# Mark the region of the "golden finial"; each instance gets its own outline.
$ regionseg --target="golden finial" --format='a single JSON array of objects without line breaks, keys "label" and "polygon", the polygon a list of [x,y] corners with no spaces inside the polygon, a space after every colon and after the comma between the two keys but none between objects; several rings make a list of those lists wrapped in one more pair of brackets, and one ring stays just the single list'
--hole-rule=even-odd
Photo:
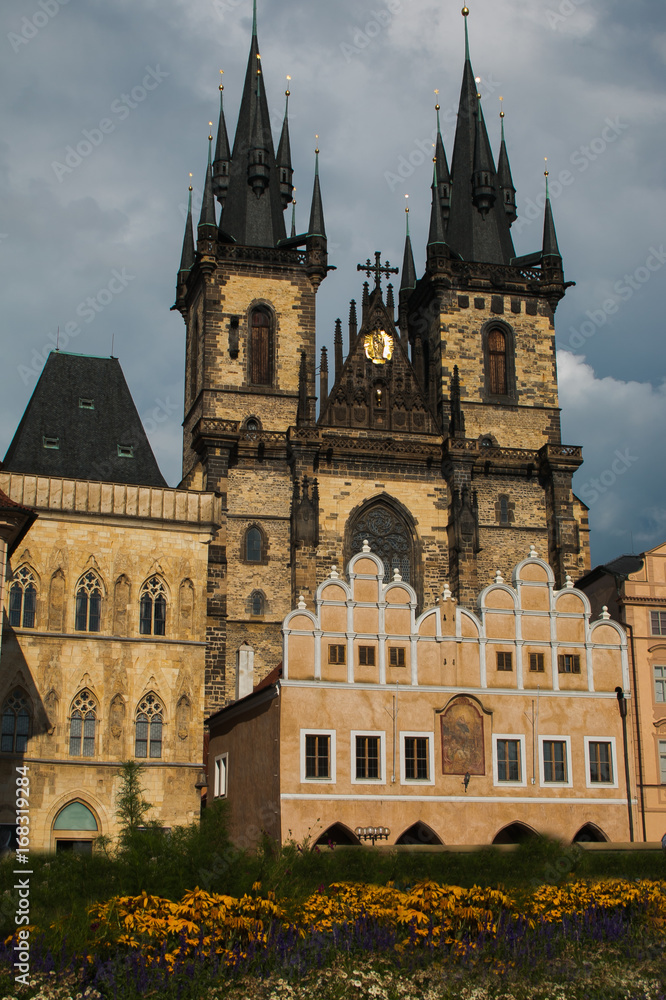
[{"label": "golden finial", "polygon": [[315,138],[317,141],[317,146],[314,153],[319,154],[320,150],[319,149],[319,145],[318,141],[319,139],[319,135],[317,134],[316,133]]},{"label": "golden finial", "polygon": [[210,128],[209,136],[209,140],[212,140],[213,136],[212,135],[213,122],[209,122],[209,130]]},{"label": "golden finial", "polygon": [[469,8],[465,5],[462,9],[462,16],[465,17],[465,18],[469,16]]},{"label": "golden finial", "polygon": [[[409,213],[409,205],[407,204],[405,209],[406,213]],[[409,199],[409,194],[405,194],[405,199]]]},{"label": "golden finial", "polygon": [[291,80],[291,76],[287,75],[286,79],[288,83],[288,86],[286,91],[285,92],[285,96],[289,97],[290,93],[289,84]]},{"label": "golden finial", "polygon": [[[501,104],[500,117],[500,118],[504,118],[505,114],[503,110],[503,104]],[[499,97],[500,102],[503,102],[503,95]]]},{"label": "golden finial", "polygon": [[[224,87],[222,83],[219,86],[219,90],[222,91],[224,90]],[[222,75],[224,74],[224,70],[220,70],[220,74]]]},{"label": "golden finial", "polygon": [[549,176],[549,172],[547,167],[548,159],[546,156],[544,159],[545,160],[546,168],[544,174],[544,176],[548,177]]}]

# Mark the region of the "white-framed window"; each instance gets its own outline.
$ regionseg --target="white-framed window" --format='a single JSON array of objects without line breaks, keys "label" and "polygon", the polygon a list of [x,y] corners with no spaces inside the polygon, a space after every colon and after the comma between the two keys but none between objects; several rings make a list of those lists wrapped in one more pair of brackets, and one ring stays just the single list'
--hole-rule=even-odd
[{"label": "white-framed window", "polygon": [[385,733],[381,731],[351,731],[351,783],[366,783],[370,784],[385,783]]},{"label": "white-framed window", "polygon": [[317,782],[336,783],[336,730],[313,729],[300,729],[301,763],[301,783]]},{"label": "white-framed window", "polygon": [[434,785],[434,732],[408,731],[401,731],[400,736],[400,743],[401,751],[400,758],[401,784]]},{"label": "white-framed window", "polygon": [[666,785],[666,740],[659,740],[659,760],[660,778],[660,782],[662,785]]},{"label": "white-framed window", "polygon": [[666,666],[660,665],[653,666],[654,680],[655,702],[660,703],[666,703]]},{"label": "white-framed window", "polygon": [[495,785],[526,786],[525,736],[513,734],[493,734],[493,779]]},{"label": "white-framed window", "polygon": [[228,786],[228,753],[224,753],[216,757],[214,761],[214,798],[226,798]]},{"label": "white-framed window", "polygon": [[590,737],[584,737],[586,766],[586,783],[588,788],[611,787],[618,788],[617,762],[615,737],[594,736]]},{"label": "white-framed window", "polygon": [[540,782],[542,786],[552,786],[573,787],[571,748],[571,741],[569,736],[556,735],[558,736],[539,735],[539,754]]}]

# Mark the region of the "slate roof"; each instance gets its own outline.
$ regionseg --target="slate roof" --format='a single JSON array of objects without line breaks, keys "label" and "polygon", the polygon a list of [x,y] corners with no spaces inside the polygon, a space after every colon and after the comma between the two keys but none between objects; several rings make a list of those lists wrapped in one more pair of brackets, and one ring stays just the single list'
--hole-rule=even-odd
[{"label": "slate roof", "polygon": [[167,486],[157,464],[118,360],[57,352],[52,352],[48,357],[42,373],[6,455],[2,468],[8,472],[157,487]]}]

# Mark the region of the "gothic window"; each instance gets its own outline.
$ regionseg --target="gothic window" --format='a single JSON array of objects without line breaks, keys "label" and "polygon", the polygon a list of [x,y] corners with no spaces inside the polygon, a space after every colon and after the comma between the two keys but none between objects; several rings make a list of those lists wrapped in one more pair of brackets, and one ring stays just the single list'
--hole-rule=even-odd
[{"label": "gothic window", "polygon": [[258,308],[252,311],[250,318],[250,382],[254,385],[270,386],[272,381],[271,363],[272,345],[272,324],[270,316],[266,309]]},{"label": "gothic window", "polygon": [[244,557],[246,562],[260,563],[265,561],[266,557],[265,553],[266,549],[265,544],[265,540],[260,529],[255,526],[251,526],[246,532],[244,544]]},{"label": "gothic window", "polygon": [[265,608],[265,600],[263,592],[255,590],[252,593],[250,597],[250,613],[254,616],[260,616],[264,614]]},{"label": "gothic window", "polygon": [[413,544],[412,535],[407,525],[400,516],[384,504],[378,503],[360,512],[353,522],[349,537],[350,545],[349,558],[362,551],[364,539],[367,540],[373,553],[381,558],[384,564],[384,581],[387,583],[394,579],[394,572],[397,568],[405,582],[412,583],[414,578],[413,567]]},{"label": "gothic window", "polygon": [[140,635],[149,635],[164,636],[166,632],[166,613],[167,605],[165,583],[156,575],[145,582],[141,590],[140,603]]},{"label": "gothic window", "polygon": [[4,702],[2,713],[2,722],[0,742],[0,748],[1,752],[16,753],[25,752],[31,728],[31,708],[26,694],[19,688],[15,688]]},{"label": "gothic window", "polygon": [[76,602],[75,629],[78,631],[99,632],[101,624],[101,613],[102,591],[101,583],[97,574],[91,571],[83,576],[77,587]]},{"label": "gothic window", "polygon": [[70,717],[70,739],[69,752],[71,756],[93,757],[95,753],[95,732],[97,712],[96,700],[89,690],[85,689],[77,695],[72,704],[72,709]]},{"label": "gothic window", "polygon": [[507,344],[506,333],[496,328],[490,331],[488,337],[488,354],[490,383],[489,388],[490,393],[494,395],[507,395]]},{"label": "gothic window", "polygon": [[151,692],[144,697],[139,704],[136,715],[135,746],[135,756],[139,758],[162,758],[162,750],[163,708],[159,699]]},{"label": "gothic window", "polygon": [[12,627],[34,628],[36,615],[36,595],[35,576],[28,566],[23,566],[16,571],[10,588],[9,601],[9,611],[10,623]]}]

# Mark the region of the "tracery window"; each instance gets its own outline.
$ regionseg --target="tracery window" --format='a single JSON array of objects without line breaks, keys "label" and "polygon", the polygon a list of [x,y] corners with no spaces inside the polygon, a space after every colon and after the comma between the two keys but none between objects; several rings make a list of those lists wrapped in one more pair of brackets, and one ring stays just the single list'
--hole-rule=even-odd
[{"label": "tracery window", "polygon": [[70,717],[70,740],[69,751],[71,756],[80,756],[91,757],[95,755],[95,732],[97,707],[96,700],[88,689],[84,689],[77,695],[72,704],[72,709]]},{"label": "tracery window", "polygon": [[376,504],[361,513],[354,521],[350,537],[351,551],[348,558],[362,551],[364,539],[367,540],[373,553],[381,558],[384,564],[384,581],[388,583],[394,578],[394,572],[397,567],[404,582],[411,583],[413,579],[412,562],[413,545],[411,534],[403,520],[387,506],[383,504]]},{"label": "tracery window", "polygon": [[5,700],[2,713],[2,725],[0,743],[0,751],[11,753],[23,753],[27,748],[27,742],[30,735],[32,713],[29,701],[22,689],[17,687]]},{"label": "tracery window", "polygon": [[163,708],[159,699],[151,692],[142,699],[137,708],[135,738],[135,756],[139,758],[162,758],[162,750]]},{"label": "tracery window", "polygon": [[264,558],[264,549],[262,533],[258,527],[254,526],[248,529],[246,533],[244,549],[245,549],[245,558],[247,562],[262,562]]},{"label": "tracery window", "polygon": [[501,330],[496,328],[489,331],[487,344],[489,365],[490,393],[494,395],[507,395],[507,341],[506,334]]},{"label": "tracery window", "polygon": [[34,573],[27,566],[23,566],[16,571],[10,588],[9,603],[9,611],[10,623],[12,627],[34,628],[36,615],[36,590]]},{"label": "tracery window", "polygon": [[165,585],[161,578],[155,575],[145,582],[141,590],[140,603],[140,635],[149,635],[164,636],[166,631],[166,612],[167,606]]},{"label": "tracery window", "polygon": [[271,364],[272,342],[272,325],[271,318],[266,309],[257,308],[252,311],[250,319],[250,382],[255,385],[271,385],[272,379]]},{"label": "tracery window", "polygon": [[90,571],[84,575],[78,585],[76,597],[75,630],[80,631],[99,632],[101,624],[101,612],[102,590],[100,581],[96,573]]}]

